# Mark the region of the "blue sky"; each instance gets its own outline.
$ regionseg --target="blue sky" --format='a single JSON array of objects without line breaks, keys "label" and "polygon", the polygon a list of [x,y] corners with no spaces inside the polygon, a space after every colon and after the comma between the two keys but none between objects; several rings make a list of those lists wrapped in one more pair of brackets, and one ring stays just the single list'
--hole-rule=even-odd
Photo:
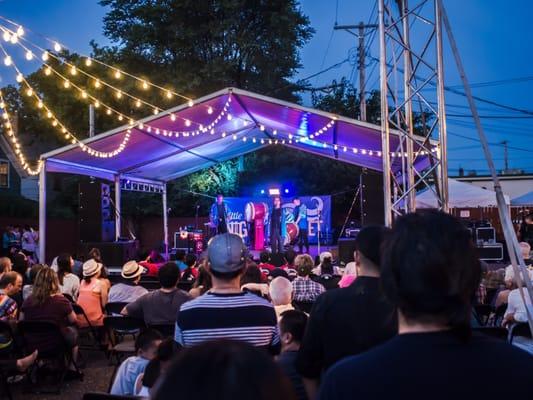
[{"label": "blue sky", "polygon": [[[444,0],[465,66],[471,83],[491,82],[483,87],[474,87],[474,94],[499,103],[533,112],[533,79],[514,83],[506,82],[496,85],[492,82],[517,78],[532,77],[531,55],[533,49],[530,20],[533,10],[533,2],[526,0],[514,0],[511,7],[506,0]],[[108,43],[102,32],[102,18],[107,11],[94,0],[0,0],[0,15],[21,23],[33,31],[58,40],[80,53],[90,52],[89,40],[94,39],[100,43]],[[360,21],[368,22],[375,0],[301,0],[301,7],[317,32],[301,53],[303,67],[296,78],[304,78],[347,58],[348,54],[356,44],[356,38],[344,31],[332,31],[336,18],[339,24],[354,24]],[[511,168],[523,168],[533,173],[533,118],[531,114],[528,118],[483,119],[490,142],[495,144],[508,139],[510,148],[509,155]],[[486,172],[487,168],[478,142],[457,135],[476,138],[472,120],[467,118],[448,117],[450,158],[450,173],[455,174],[460,165],[467,170],[476,169],[480,172]],[[349,62],[309,81],[312,85],[318,87],[345,76],[357,76]],[[460,85],[460,81],[448,46],[445,40],[445,81],[448,86]],[[466,102],[464,97],[446,92],[447,114],[467,114]],[[528,117],[527,115],[479,103],[480,115],[499,116]],[[377,87],[379,77],[377,68],[371,63],[368,67],[368,84]],[[494,145],[492,151],[498,168],[503,168],[503,147]],[[369,48],[372,56],[378,57],[377,39]],[[10,76],[3,76],[7,71],[3,67],[0,73],[1,81],[12,80]],[[304,95],[304,102],[309,103],[309,97]]]}]

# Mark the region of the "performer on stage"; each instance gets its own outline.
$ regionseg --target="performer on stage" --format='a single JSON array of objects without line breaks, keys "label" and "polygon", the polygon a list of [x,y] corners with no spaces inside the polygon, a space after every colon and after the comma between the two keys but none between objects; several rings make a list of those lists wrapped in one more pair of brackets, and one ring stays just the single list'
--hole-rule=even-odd
[{"label": "performer on stage", "polygon": [[297,244],[299,248],[299,253],[302,253],[305,245],[306,253],[309,253],[308,230],[307,209],[305,205],[306,204],[302,204],[300,199],[297,197],[293,199],[294,208],[293,211],[294,220],[297,225],[299,229],[297,241]]},{"label": "performer on stage", "polygon": [[282,234],[285,229],[285,216],[283,210],[281,206],[281,197],[274,197],[272,210],[270,216],[270,241],[271,249],[272,253],[282,253],[283,249],[283,236]]},{"label": "performer on stage", "polygon": [[218,194],[216,202],[211,206],[210,215],[210,221],[212,225],[216,230],[216,234],[228,233],[228,228],[227,224],[230,218],[230,212],[229,208],[225,202],[222,194]]}]

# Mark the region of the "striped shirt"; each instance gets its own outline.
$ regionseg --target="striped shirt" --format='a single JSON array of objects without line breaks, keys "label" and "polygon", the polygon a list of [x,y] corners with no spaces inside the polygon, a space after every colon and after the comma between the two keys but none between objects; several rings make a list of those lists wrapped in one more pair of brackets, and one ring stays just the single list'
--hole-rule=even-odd
[{"label": "striped shirt", "polygon": [[247,292],[224,294],[213,293],[209,292],[197,298],[182,305],[178,314],[175,332],[175,341],[185,347],[193,346],[206,341],[220,339],[241,340],[258,347],[262,347],[274,354],[280,353],[280,339],[274,307],[267,301],[254,294]]}]

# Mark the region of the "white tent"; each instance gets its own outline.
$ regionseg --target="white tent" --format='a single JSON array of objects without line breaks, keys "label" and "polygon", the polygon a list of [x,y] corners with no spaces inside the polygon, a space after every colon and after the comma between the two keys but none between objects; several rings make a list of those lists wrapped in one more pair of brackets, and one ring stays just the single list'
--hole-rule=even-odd
[{"label": "white tent", "polygon": [[[494,191],[485,189],[466,183],[452,179],[448,179],[449,199],[449,208],[466,208],[489,207],[497,207],[496,194]],[[416,208],[437,208],[437,199],[434,192],[434,187],[431,188],[417,194],[416,199]],[[504,195],[507,206],[510,204],[509,196]]]}]

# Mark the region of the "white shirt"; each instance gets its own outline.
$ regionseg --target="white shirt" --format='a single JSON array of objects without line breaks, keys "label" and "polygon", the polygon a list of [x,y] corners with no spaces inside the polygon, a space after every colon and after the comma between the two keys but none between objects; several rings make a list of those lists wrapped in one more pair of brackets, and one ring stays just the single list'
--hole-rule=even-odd
[{"label": "white shirt", "polygon": [[[519,289],[514,289],[509,293],[507,309],[505,313],[505,316],[513,314],[515,321],[520,322],[527,322],[527,315],[526,308],[520,294]],[[529,311],[533,316],[533,308],[529,294],[526,287],[523,287],[524,294]]]},{"label": "white shirt", "polygon": [[76,302],[79,292],[80,280],[75,274],[69,273],[63,276],[63,285],[60,285],[60,289],[61,293],[70,295]]},{"label": "white shirt", "polygon": [[[505,275],[504,280],[505,282],[510,281],[516,283],[514,279],[515,278],[514,271],[512,264],[505,268]],[[533,271],[531,268],[531,266],[527,266],[529,274],[530,279],[533,280]]]},{"label": "white shirt", "polygon": [[108,302],[124,302],[128,303],[132,302],[136,300],[140,297],[148,293],[147,289],[139,285],[130,285],[123,283],[117,283],[111,287],[108,298]]},{"label": "white shirt", "polygon": [[21,244],[22,250],[33,253],[33,251],[34,253],[36,248],[35,235],[30,231],[25,231],[22,236],[22,242]]}]

